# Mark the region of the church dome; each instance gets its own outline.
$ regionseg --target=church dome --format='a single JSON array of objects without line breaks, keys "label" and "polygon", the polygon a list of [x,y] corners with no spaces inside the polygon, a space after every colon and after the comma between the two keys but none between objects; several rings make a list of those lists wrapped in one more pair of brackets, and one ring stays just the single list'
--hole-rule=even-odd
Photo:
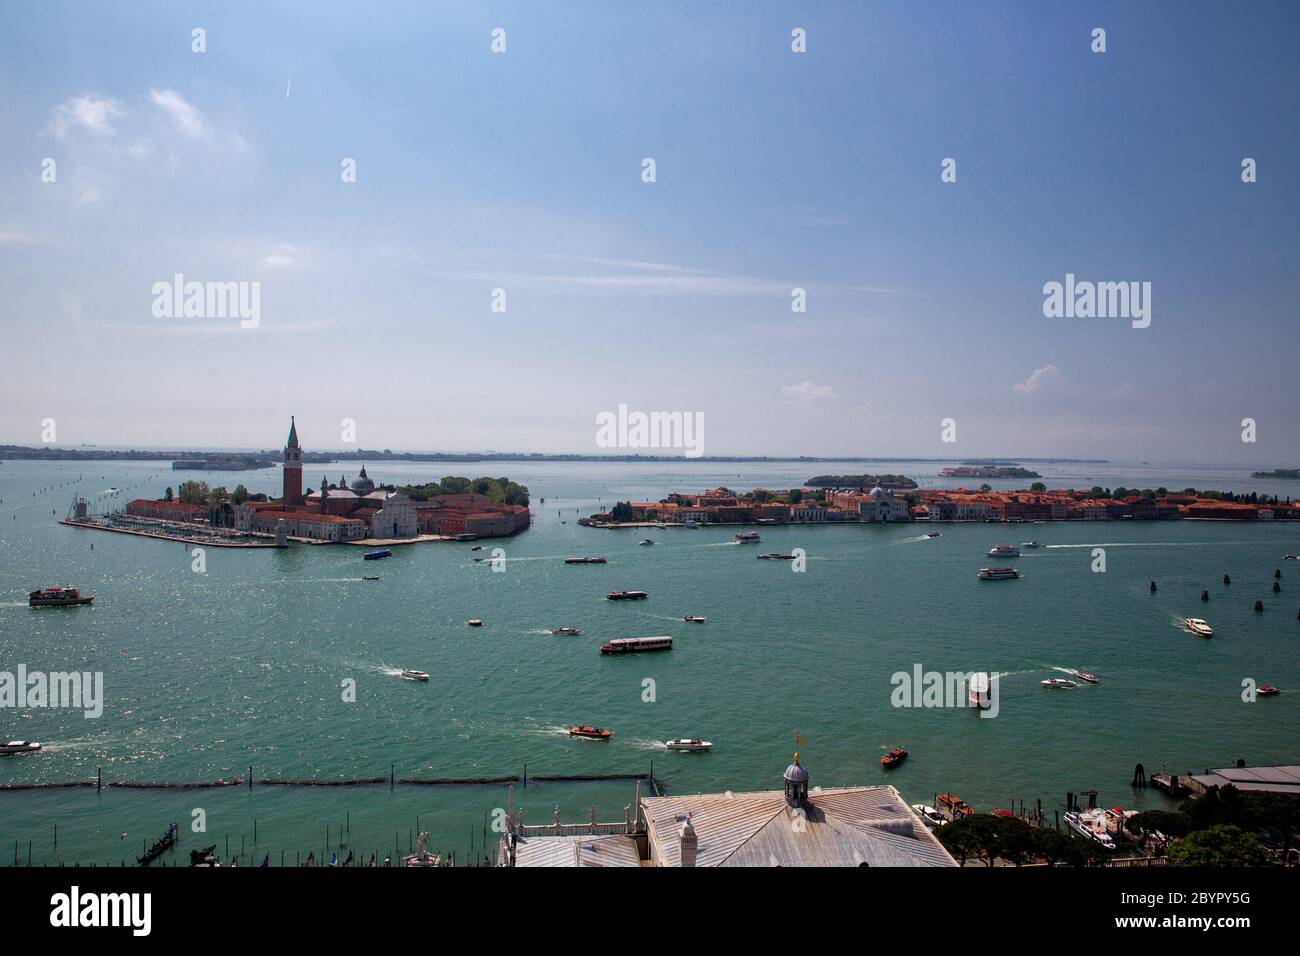
[{"label": "church dome", "polygon": [[799,762],[797,754],[794,761],[786,770],[784,774],[784,778],[787,782],[794,783],[807,783],[809,779],[809,773]]},{"label": "church dome", "polygon": [[375,490],[374,482],[368,478],[364,465],[360,471],[358,478],[351,482],[351,488],[354,492],[363,493]]},{"label": "church dome", "polygon": [[871,497],[878,500],[887,496],[887,492],[879,486],[875,486],[869,493]]}]

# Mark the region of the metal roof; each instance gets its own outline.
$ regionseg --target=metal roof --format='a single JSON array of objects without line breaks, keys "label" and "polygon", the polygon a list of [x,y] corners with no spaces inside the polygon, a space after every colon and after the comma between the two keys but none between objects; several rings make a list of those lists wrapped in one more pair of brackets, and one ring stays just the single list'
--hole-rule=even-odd
[{"label": "metal roof", "polygon": [[641,862],[635,838],[628,836],[608,836],[599,837],[581,836],[519,838],[516,845],[516,867],[571,867],[575,866],[606,867],[640,866]]},{"label": "metal roof", "polygon": [[1205,787],[1231,785],[1241,790],[1268,791],[1282,793],[1300,794],[1300,766],[1290,766],[1230,768],[1212,770],[1205,774],[1191,775],[1195,781]]}]

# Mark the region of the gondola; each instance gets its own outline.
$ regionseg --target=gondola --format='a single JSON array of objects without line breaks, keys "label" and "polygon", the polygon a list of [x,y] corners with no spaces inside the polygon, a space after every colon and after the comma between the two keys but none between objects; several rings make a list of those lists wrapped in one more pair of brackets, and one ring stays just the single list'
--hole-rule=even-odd
[{"label": "gondola", "polygon": [[177,838],[178,827],[176,823],[172,823],[164,837],[160,839],[140,857],[136,859],[139,866],[147,866],[168,849],[174,846]]}]

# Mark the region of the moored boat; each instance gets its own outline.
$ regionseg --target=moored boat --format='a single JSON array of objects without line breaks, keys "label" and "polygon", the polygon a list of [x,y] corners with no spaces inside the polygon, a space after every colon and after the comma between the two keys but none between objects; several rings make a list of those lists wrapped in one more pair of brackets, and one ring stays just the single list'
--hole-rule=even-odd
[{"label": "moored boat", "polygon": [[426,682],[429,680],[429,674],[420,670],[408,669],[401,670],[401,677],[408,680]]},{"label": "moored boat", "polygon": [[42,745],[38,742],[17,740],[0,743],[0,755],[35,752],[41,750]]},{"label": "moored boat", "polygon": [[973,815],[975,811],[965,801],[950,793],[942,793],[936,799],[940,812],[944,814],[951,820]]},{"label": "moored boat", "polygon": [[600,651],[605,654],[618,654],[672,650],[672,638],[668,636],[656,636],[654,637],[640,637],[616,639],[607,642],[601,645]]},{"label": "moored boat", "polygon": [[1019,573],[1018,569],[1007,567],[990,567],[988,568],[981,568],[977,574],[977,579],[990,581],[1014,579],[1019,578]]},{"label": "moored boat", "polygon": [[899,747],[893,748],[880,758],[883,769],[890,769],[896,766],[908,757],[908,752],[905,748]]},{"label": "moored boat", "polygon": [[569,735],[588,739],[607,740],[613,736],[613,731],[594,725],[583,725],[579,726],[570,727],[568,731]]},{"label": "moored boat", "polygon": [[1213,634],[1213,630],[1209,624],[1203,619],[1189,618],[1184,620],[1184,627],[1189,631],[1199,636],[1210,638]]},{"label": "moored boat", "polygon": [[94,601],[94,596],[82,596],[77,588],[69,586],[62,587],[49,587],[29,592],[29,607],[60,607],[88,605]]},{"label": "moored boat", "polygon": [[910,807],[921,819],[923,823],[932,828],[936,828],[947,825],[949,821],[937,810],[933,807],[923,804],[915,804]]},{"label": "moored boat", "polygon": [[712,742],[697,738],[681,738],[667,741],[666,746],[668,750],[684,752],[707,752],[712,746]]},{"label": "moored boat", "polygon": [[606,594],[607,600],[633,600],[644,599],[648,597],[648,592],[640,591],[613,591]]}]

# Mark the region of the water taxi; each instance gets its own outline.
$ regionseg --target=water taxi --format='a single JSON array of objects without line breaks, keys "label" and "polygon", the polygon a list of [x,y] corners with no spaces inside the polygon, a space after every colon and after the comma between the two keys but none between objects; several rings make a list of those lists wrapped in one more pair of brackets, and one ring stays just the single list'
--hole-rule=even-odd
[{"label": "water taxi", "polygon": [[686,616],[683,621],[690,623],[705,623],[707,619],[702,616]]},{"label": "water taxi", "polygon": [[580,635],[579,629],[567,626],[552,629],[550,633],[557,636],[576,636]]},{"label": "water taxi", "polygon": [[467,625],[471,627],[480,627],[483,625],[483,621],[479,619],[470,619],[466,621]]},{"label": "water taxi", "polygon": [[1281,694],[1280,689],[1268,684],[1262,684],[1257,689],[1257,696],[1275,696]]},{"label": "water taxi", "polygon": [[94,596],[82,596],[76,587],[48,587],[29,593],[29,607],[61,607],[87,605],[92,604]]},{"label": "water taxi", "polygon": [[576,557],[566,558],[565,563],[570,565],[593,564],[606,564],[608,560],[604,557]]},{"label": "water taxi", "polygon": [[999,544],[992,548],[987,552],[987,556],[994,557],[1016,557],[1020,556],[1020,551],[1017,547],[1006,544]]},{"label": "water taxi", "polygon": [[1300,560],[1300,555],[1290,554],[1284,554],[1284,560]]},{"label": "water taxi", "polygon": [[974,815],[974,810],[964,801],[952,794],[942,793],[936,799],[941,813],[945,813],[951,821],[962,817]]},{"label": "water taxi", "polygon": [[400,675],[403,679],[415,681],[425,682],[429,681],[429,674],[420,670],[404,669]]},{"label": "water taxi", "polygon": [[666,746],[668,750],[684,752],[707,752],[712,746],[711,742],[697,738],[682,738],[667,741]]},{"label": "water taxi", "polygon": [[618,654],[672,650],[672,638],[668,636],[657,636],[655,637],[625,638],[611,640],[601,645],[600,651],[605,654]]},{"label": "water taxi", "polygon": [[376,581],[380,580],[380,576],[363,576],[361,580],[368,581]]},{"label": "water taxi", "polygon": [[1070,689],[1078,686],[1077,682],[1064,678],[1051,678],[1041,681],[1041,685],[1045,688],[1054,689]]},{"label": "water taxi", "polygon": [[930,538],[935,538],[939,537],[943,533],[936,531],[932,531],[926,533],[923,537]]},{"label": "water taxi", "polygon": [[911,805],[911,809],[920,817],[923,823],[932,828],[936,828],[947,825],[949,821],[936,809],[927,805],[921,804]]},{"label": "water taxi", "polygon": [[380,549],[375,551],[367,552],[364,556],[364,560],[377,560],[389,557],[393,554],[390,549]]},{"label": "water taxi", "polygon": [[570,727],[568,731],[569,735],[588,739],[607,740],[613,736],[613,731],[596,726],[590,725],[577,726]]},{"label": "water taxi", "polygon": [[1213,630],[1209,624],[1203,619],[1189,618],[1184,620],[1184,627],[1189,631],[1199,636],[1207,638],[1213,636]]},{"label": "water taxi", "polygon": [[1037,549],[1042,547],[1041,544],[1036,541],[1029,541],[1025,542],[1022,542],[1020,546],[1023,549]]},{"label": "water taxi", "polygon": [[992,567],[988,568],[981,568],[977,574],[978,580],[986,580],[993,581],[1000,580],[1015,579],[1019,577],[1019,573],[1018,569],[1007,567]]},{"label": "water taxi", "polygon": [[883,769],[891,769],[901,763],[908,756],[908,752],[905,748],[897,747],[892,749],[880,758]]},{"label": "water taxi", "polygon": [[640,591],[611,591],[606,594],[606,600],[636,600],[648,598],[648,592]]},{"label": "water taxi", "polygon": [[652,539],[643,539],[638,542],[639,546],[652,546],[656,543]]},{"label": "water taxi", "polygon": [[37,742],[16,740],[0,743],[0,755],[35,752],[41,750],[42,745]]},{"label": "water taxi", "polygon": [[758,532],[742,532],[734,535],[734,539],[735,543],[757,543],[761,540]]},{"label": "water taxi", "polygon": [[1066,669],[1066,672],[1072,676],[1088,684],[1096,684],[1100,682],[1097,677],[1091,673],[1075,669]]}]

